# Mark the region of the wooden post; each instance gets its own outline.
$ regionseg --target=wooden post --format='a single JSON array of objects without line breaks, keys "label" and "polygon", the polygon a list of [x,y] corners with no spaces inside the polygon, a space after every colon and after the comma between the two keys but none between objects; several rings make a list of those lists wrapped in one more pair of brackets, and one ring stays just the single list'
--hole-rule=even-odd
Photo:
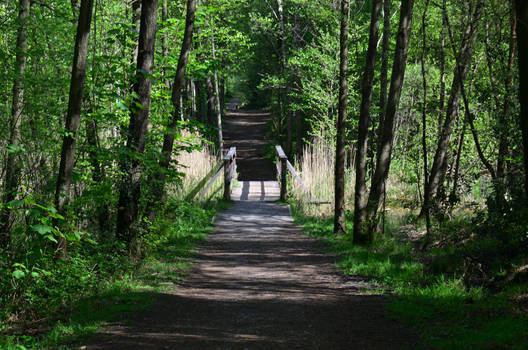
[{"label": "wooden post", "polygon": [[281,201],[285,201],[287,192],[287,159],[281,159],[281,180],[280,199]]},{"label": "wooden post", "polygon": [[287,179],[287,163],[288,159],[281,146],[277,145],[276,149],[278,156],[278,161],[280,164],[280,199],[281,201],[285,201],[287,193]]},{"label": "wooden post", "polygon": [[231,200],[231,183],[236,167],[236,147],[231,147],[229,151],[223,159],[224,167],[224,197],[223,195],[224,200]]},{"label": "wooden post", "polygon": [[230,161],[229,159],[225,159],[223,160],[224,164],[224,194],[223,199],[225,200],[229,200],[230,198],[230,187],[231,183],[230,174]]}]

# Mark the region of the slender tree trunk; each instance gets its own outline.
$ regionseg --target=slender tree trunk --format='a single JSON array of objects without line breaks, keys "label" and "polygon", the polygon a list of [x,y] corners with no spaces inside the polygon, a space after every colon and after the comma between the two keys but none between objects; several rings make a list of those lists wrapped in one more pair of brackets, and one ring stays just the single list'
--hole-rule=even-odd
[{"label": "slender tree trunk", "polygon": [[197,87],[195,82],[192,78],[190,81],[191,102],[191,109],[192,119],[194,120],[198,120],[197,103]]},{"label": "slender tree trunk", "polygon": [[213,75],[214,83],[215,100],[216,110],[217,133],[218,141],[218,153],[219,159],[222,159],[224,152],[223,134],[222,129],[222,112],[220,100],[219,96],[218,73],[214,71],[214,77]]},{"label": "slender tree trunk", "polygon": [[139,154],[144,152],[146,135],[149,122],[149,116],[152,82],[150,78],[154,61],[154,53],[157,17],[158,0],[143,0],[142,2],[136,76],[136,82],[134,86],[134,91],[138,96],[137,102],[143,107],[139,108],[132,107],[130,118],[127,145],[127,154],[121,164],[121,171],[125,175],[120,185],[116,234],[119,241],[125,243],[130,250],[132,241],[136,238],[139,213],[139,206],[143,168],[142,162],[131,154]]},{"label": "slender tree trunk", "polygon": [[451,191],[449,197],[449,202],[452,207],[458,200],[458,196],[457,194],[458,188],[458,182],[460,167],[460,163],[466,130],[467,123],[464,119],[461,133],[460,133],[457,145],[457,149],[453,179],[453,183]]},{"label": "slender tree trunk", "polygon": [[349,19],[350,9],[349,0],[341,0],[341,17],[340,40],[340,79],[339,100],[337,126],[336,155],[335,166],[335,198],[334,221],[334,233],[341,235],[346,234],[345,205],[345,170],[346,152],[345,148],[346,142],[346,124],[347,110],[348,88],[347,76],[348,70],[348,49]]},{"label": "slender tree trunk", "polygon": [[[387,83],[388,69],[390,34],[390,27],[391,5],[391,0],[384,0],[383,5],[383,30],[381,62],[380,81],[380,100],[379,104],[381,113],[380,114],[380,126],[382,121],[387,99]],[[381,127],[378,129],[381,130]]]},{"label": "slender tree trunk", "polygon": [[[136,33],[139,32],[140,28],[141,10],[142,0],[132,0],[131,9],[132,7],[132,20],[133,28]],[[133,65],[136,61],[137,63],[138,47],[138,41],[136,41],[134,47],[132,57],[132,63]]]},{"label": "slender tree trunk", "polygon": [[[214,84],[214,88],[216,116],[217,129],[218,143],[218,156],[220,161],[224,155],[223,143],[222,122],[222,108],[220,100],[220,97],[218,73],[219,72],[215,71],[213,76]],[[215,43],[214,32],[214,23],[212,19],[210,24],[212,24],[211,28],[212,32],[211,37],[211,45],[212,57],[215,61],[216,57]]]},{"label": "slender tree trunk", "polygon": [[199,80],[198,80],[194,82],[195,86],[195,90],[196,94],[195,93],[196,103],[196,115],[197,113],[196,119],[200,121],[205,125],[207,125],[207,121],[205,115],[205,110],[203,94],[203,82]]},{"label": "slender tree trunk", "polygon": [[430,197],[425,193],[430,189],[427,183],[428,179],[428,163],[427,140],[427,84],[425,64],[427,50],[426,41],[426,15],[429,4],[429,0],[426,0],[425,8],[422,17],[422,46],[421,65],[423,88],[422,126],[422,144],[423,160],[424,182],[424,196],[423,207],[425,212],[426,224],[426,235],[424,243],[424,248],[429,244],[431,237],[430,205],[426,200]]},{"label": "slender tree trunk", "polygon": [[488,161],[483,152],[474,123],[475,116],[471,113],[467,96],[465,90],[463,81],[461,84],[461,88],[466,116],[468,121],[475,145],[479,158],[483,164],[490,174],[492,179],[492,182],[496,184],[496,174],[494,169],[490,162]]},{"label": "slender tree trunk", "polygon": [[520,126],[522,131],[523,143],[523,158],[525,174],[525,192],[527,200],[528,198],[528,2],[521,0],[515,0],[516,12],[518,21],[517,34],[518,59],[519,73],[519,96],[521,108],[520,117]]},{"label": "slender tree trunk", "polygon": [[216,125],[215,121],[216,117],[215,112],[215,102],[214,104],[215,97],[213,83],[213,79],[209,76],[208,76],[205,81],[206,92],[207,98],[206,97],[207,112],[207,116],[208,124],[211,125]]},{"label": "slender tree trunk", "polygon": [[222,111],[225,109],[225,105],[226,87],[226,79],[224,74],[222,74],[222,76],[220,80],[220,101],[221,109]]},{"label": "slender tree trunk", "polygon": [[[444,164],[447,164],[447,154],[452,134],[453,125],[457,114],[461,96],[461,87],[466,77],[472,58],[474,46],[476,40],[478,24],[479,24],[483,8],[483,2],[479,1],[475,11],[464,35],[459,56],[456,63],[461,67],[455,67],[453,80],[445,118],[438,140],[438,143],[428,181],[428,189],[426,201],[430,203],[436,196],[445,172]],[[447,13],[444,16],[447,22]]]},{"label": "slender tree trunk", "polygon": [[353,239],[356,244],[368,243],[368,233],[365,229],[366,211],[366,198],[367,194],[366,183],[366,163],[368,139],[368,128],[370,117],[370,110],[372,98],[373,79],[376,60],[376,55],[379,25],[379,18],[381,6],[381,0],[375,0],[372,5],[369,40],[366,58],[366,64],[362,84],[362,96],[358,128],[358,141],[356,163],[355,200],[354,219],[354,230]]},{"label": "slender tree trunk", "polygon": [[[442,20],[441,40],[440,63],[440,88],[438,116],[438,127],[441,128],[442,124],[442,117],[444,116],[445,108],[445,94],[446,90],[445,69],[446,64],[445,59],[446,59],[445,46],[445,31],[446,25],[444,17]],[[446,0],[444,0],[443,5],[445,9],[446,6]]]},{"label": "slender tree trunk", "polygon": [[184,34],[177,68],[172,88],[172,98],[173,109],[163,140],[162,154],[163,156],[159,164],[162,170],[157,174],[154,186],[154,190],[153,201],[150,206],[149,218],[153,221],[160,204],[165,203],[166,199],[165,185],[166,179],[166,172],[170,165],[178,121],[180,117],[182,106],[181,102],[182,90],[185,85],[185,73],[187,64],[191,49],[196,9],[197,0],[187,0],[187,8]]},{"label": "slender tree trunk", "polygon": [[297,110],[295,114],[296,128],[296,153],[297,159],[300,159],[302,155],[303,149],[303,137],[304,133],[303,120],[303,113],[301,109]]},{"label": "slender tree trunk", "polygon": [[[286,119],[286,139],[283,140],[286,154],[290,157],[291,155],[292,131],[291,114],[286,110],[287,102],[287,89],[281,82],[278,91],[279,110],[281,125],[285,117]],[[285,37],[286,35],[285,28],[284,9],[282,0],[276,0],[277,4],[277,13],[279,24],[279,34],[278,45],[280,53],[279,72],[281,78],[285,79],[286,63],[287,58],[286,53],[286,46]]]},{"label": "slender tree trunk", "polygon": [[[300,159],[302,155],[303,147],[303,136],[304,132],[303,123],[303,110],[299,108],[295,108],[292,113],[293,120],[290,122],[295,122],[295,151],[296,159]],[[293,49],[298,50],[302,45],[302,38],[299,32],[301,29],[301,22],[300,18],[296,12],[294,15],[293,42]],[[302,85],[300,77],[299,70],[295,69],[292,75],[292,80],[293,89],[296,93],[302,90]],[[300,104],[300,99],[297,95],[294,99],[296,105],[299,106]]]},{"label": "slender tree trunk", "polygon": [[505,91],[503,107],[498,119],[499,139],[499,148],[497,156],[497,166],[496,164],[498,185],[497,190],[497,197],[500,201],[504,201],[505,181],[505,160],[508,150],[508,142],[507,138],[508,134],[508,130],[507,125],[510,118],[511,100],[510,94],[513,84],[515,57],[515,51],[516,47],[515,43],[516,37],[517,19],[515,11],[515,2],[512,0],[511,17],[511,24],[509,50],[507,70],[507,75],[505,83]]},{"label": "slender tree trunk", "polygon": [[383,186],[389,173],[394,134],[394,129],[400,97],[404,79],[405,73],[409,41],[411,31],[414,0],[403,0],[401,6],[398,32],[392,70],[391,82],[389,92],[387,103],[380,147],[377,152],[376,167],[372,182],[370,193],[367,206],[367,219],[369,223],[369,241],[373,240],[373,230],[377,225],[376,216],[383,191]]},{"label": "slender tree trunk", "polygon": [[[83,98],[83,91],[86,75],[86,66],[93,5],[93,0],[82,0],[80,10],[75,43],[72,71],[70,86],[68,108],[65,123],[65,135],[62,143],[60,164],[55,193],[55,205],[58,212],[63,215],[65,214],[65,207],[68,203],[71,193],[70,194],[74,165],[77,134],[81,119],[81,110]],[[66,255],[67,248],[65,238],[60,238],[56,248],[62,256]]]},{"label": "slender tree trunk", "polygon": [[[6,164],[6,175],[4,184],[3,203],[7,204],[15,199],[19,188],[20,171],[19,156],[20,152],[18,149],[20,141],[20,128],[22,120],[23,108],[24,86],[24,76],[27,59],[27,18],[29,14],[30,4],[30,0],[20,0],[19,4],[18,27],[18,31],[16,49],[15,73],[12,92],[12,102],[9,126],[10,129],[9,142],[10,149],[8,150]],[[7,247],[11,239],[11,228],[13,221],[13,213],[9,208],[0,209],[0,249]]]},{"label": "slender tree trunk", "polygon": [[[162,38],[162,54],[164,58],[168,57],[169,52],[168,47],[168,35],[165,33]],[[167,1],[169,0],[162,0],[162,20],[165,26],[166,24],[167,26],[168,14],[168,6]],[[164,80],[164,84],[168,90],[169,88],[170,90],[170,82],[167,75],[166,68],[163,69]]]}]

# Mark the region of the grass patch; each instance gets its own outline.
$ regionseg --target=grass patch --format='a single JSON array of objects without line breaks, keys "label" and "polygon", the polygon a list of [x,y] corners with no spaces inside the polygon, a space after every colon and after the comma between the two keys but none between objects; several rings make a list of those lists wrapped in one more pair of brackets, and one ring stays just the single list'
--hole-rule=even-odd
[{"label": "grass patch", "polygon": [[111,274],[102,279],[81,297],[51,317],[40,325],[18,331],[13,331],[8,335],[0,335],[0,349],[69,349],[82,342],[86,342],[99,329],[112,321],[127,322],[131,315],[148,308],[160,293],[180,283],[193,267],[192,260],[198,242],[204,240],[212,229],[212,221],[217,212],[227,207],[230,203],[221,201],[209,204],[205,209],[196,204],[179,201],[173,201],[168,204],[163,217],[154,223],[145,243],[145,258],[139,261],[119,261],[120,266],[114,266]]},{"label": "grass patch", "polygon": [[[431,255],[441,257],[452,257],[458,254],[457,250],[448,247],[436,249],[427,256],[415,250],[411,244],[398,241],[394,237],[398,226],[404,223],[395,218],[388,220],[386,235],[378,238],[370,247],[352,245],[350,236],[337,236],[333,234],[333,218],[323,218],[305,217],[292,205],[294,217],[308,235],[319,238],[328,250],[338,255],[336,264],[344,273],[367,276],[374,284],[376,290],[383,289],[390,292],[391,300],[388,309],[398,319],[418,329],[425,341],[441,349],[528,349],[528,318],[525,313],[515,311],[509,298],[525,290],[521,285],[495,295],[480,287],[466,287],[457,272],[449,263],[457,263],[457,259],[434,259],[448,263],[437,263],[432,269],[423,262],[431,259]],[[351,233],[353,220],[351,213],[347,213],[347,230]]]}]

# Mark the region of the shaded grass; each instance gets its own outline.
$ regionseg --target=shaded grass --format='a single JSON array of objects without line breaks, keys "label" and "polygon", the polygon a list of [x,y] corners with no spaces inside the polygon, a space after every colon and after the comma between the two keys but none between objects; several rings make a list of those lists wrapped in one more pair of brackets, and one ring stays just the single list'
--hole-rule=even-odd
[{"label": "shaded grass", "polygon": [[205,209],[196,204],[179,201],[173,201],[168,204],[162,219],[157,220],[153,225],[146,244],[145,259],[138,261],[129,261],[99,284],[92,292],[88,292],[67,309],[60,312],[38,329],[33,329],[30,335],[27,330],[16,332],[11,335],[0,335],[0,349],[69,349],[82,342],[87,342],[98,329],[112,322],[127,322],[137,312],[148,309],[161,292],[173,288],[181,282],[193,267],[192,261],[197,243],[205,239],[212,228],[212,221],[217,212],[227,207],[230,203],[222,201],[209,204]]},{"label": "shaded grass", "polygon": [[[308,235],[321,239],[326,248],[338,256],[336,264],[344,273],[367,276],[373,283],[376,290],[383,289],[392,298],[387,308],[395,318],[416,328],[427,343],[442,349],[528,349],[528,318],[525,314],[514,311],[508,297],[520,290],[493,294],[479,287],[466,287],[460,276],[452,272],[458,270],[452,266],[437,264],[433,270],[424,264],[425,256],[414,250],[412,244],[400,242],[394,239],[394,234],[401,223],[397,218],[389,218],[385,236],[378,236],[376,241],[370,246],[356,246],[352,245],[350,236],[337,236],[333,234],[333,217],[323,219],[303,216],[292,204],[295,221],[300,224]],[[437,256],[450,256],[457,252],[449,247],[428,253]],[[347,212],[347,231],[352,232],[352,214]]]}]

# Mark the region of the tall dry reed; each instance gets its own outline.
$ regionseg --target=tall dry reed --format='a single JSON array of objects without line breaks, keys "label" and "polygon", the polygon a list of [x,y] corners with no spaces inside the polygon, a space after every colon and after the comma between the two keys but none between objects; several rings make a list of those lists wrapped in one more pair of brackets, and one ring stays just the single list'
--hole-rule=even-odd
[{"label": "tall dry reed", "polygon": [[[172,188],[174,194],[179,198],[185,198],[191,193],[196,190],[197,186],[202,182],[202,185],[194,197],[197,201],[201,192],[204,188],[207,182],[203,183],[205,177],[212,174],[214,170],[218,169],[219,164],[216,156],[214,153],[214,148],[210,145],[205,144],[198,135],[184,132],[184,137],[187,143],[191,142],[192,144],[201,146],[199,150],[193,150],[189,152],[182,151],[174,157],[178,165],[177,170],[183,174],[182,182],[176,187]],[[212,196],[216,197],[222,186],[223,180],[222,174],[204,197],[205,198]]]},{"label": "tall dry reed", "polygon": [[[334,174],[335,152],[334,145],[327,142],[321,138],[314,138],[310,143],[304,146],[301,158],[295,162],[295,166],[303,182],[310,191],[310,193],[306,192],[301,185],[297,183],[291,174],[288,180],[290,187],[289,192],[299,209],[307,216],[328,216],[333,214],[334,206]],[[345,195],[347,208],[352,204],[353,194],[352,176],[353,152],[349,150],[347,155],[345,186]],[[326,202],[330,203],[324,204],[314,202]]]}]

